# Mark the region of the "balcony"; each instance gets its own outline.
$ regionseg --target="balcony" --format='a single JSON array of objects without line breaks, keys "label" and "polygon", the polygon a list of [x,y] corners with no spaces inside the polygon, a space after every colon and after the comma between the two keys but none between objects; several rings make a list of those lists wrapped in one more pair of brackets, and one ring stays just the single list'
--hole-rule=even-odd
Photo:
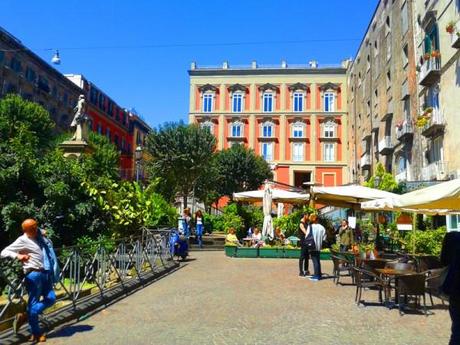
[{"label": "balcony", "polygon": [[410,140],[413,137],[414,131],[412,124],[405,121],[400,125],[402,126],[397,126],[396,134],[396,138],[400,141]]},{"label": "balcony", "polygon": [[[451,47],[453,48],[460,49],[460,31],[459,31],[451,34]],[[457,27],[460,26],[460,21],[458,24],[457,22]]]},{"label": "balcony", "polygon": [[419,84],[423,86],[429,86],[439,80],[440,76],[441,69],[441,65],[440,58],[438,57],[430,57],[429,59],[425,61],[421,67],[420,77],[420,81]]},{"label": "balcony", "polygon": [[421,175],[422,180],[426,181],[433,180],[446,180],[448,177],[448,165],[446,161],[437,161],[432,163],[427,166],[422,168],[422,177]]},{"label": "balcony", "polygon": [[371,158],[369,153],[365,153],[361,158],[360,163],[362,169],[368,169],[371,165]]},{"label": "balcony", "polygon": [[442,111],[438,108],[432,108],[433,110],[429,119],[428,118],[428,122],[422,129],[422,135],[426,137],[431,137],[440,132],[443,132],[446,124],[445,125],[445,120]]},{"label": "balcony", "polygon": [[408,175],[408,171],[406,170],[403,171],[395,175],[395,178],[396,182],[400,183],[401,182],[406,181],[408,180],[407,175]]},{"label": "balcony", "polygon": [[380,154],[385,155],[391,154],[393,151],[394,147],[392,143],[391,138],[390,136],[386,136],[381,140],[379,141],[378,146],[378,150]]}]

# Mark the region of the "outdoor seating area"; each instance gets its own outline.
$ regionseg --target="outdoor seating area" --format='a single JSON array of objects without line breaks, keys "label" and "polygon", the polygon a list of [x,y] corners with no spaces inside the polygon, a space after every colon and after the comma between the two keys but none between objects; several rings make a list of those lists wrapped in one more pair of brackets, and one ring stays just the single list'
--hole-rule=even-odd
[{"label": "outdoor seating area", "polygon": [[[355,302],[362,306],[379,304],[390,309],[397,307],[402,315],[407,311],[418,312],[428,315],[433,311],[428,311],[426,303],[426,295],[430,296],[431,308],[438,304],[444,304],[444,299],[439,293],[445,268],[440,267],[441,263],[433,257],[427,256],[413,256],[403,253],[396,254],[396,258],[388,259],[381,257],[370,259],[361,259],[359,254],[351,252],[340,253],[342,252],[331,251],[331,256],[333,263],[333,282],[337,285],[356,287]],[[433,295],[437,298],[440,303],[434,304]]]}]

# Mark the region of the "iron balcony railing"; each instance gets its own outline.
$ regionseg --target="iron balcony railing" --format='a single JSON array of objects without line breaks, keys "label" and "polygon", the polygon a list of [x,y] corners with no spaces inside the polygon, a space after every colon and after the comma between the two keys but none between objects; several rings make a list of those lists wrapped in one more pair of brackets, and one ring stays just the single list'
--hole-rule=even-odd
[{"label": "iron balcony railing", "polygon": [[427,166],[422,168],[422,176],[421,176],[423,181],[436,180],[443,180],[447,179],[448,175],[448,162],[444,161],[437,161],[432,163]]},{"label": "iron balcony railing", "polygon": [[385,155],[391,153],[393,150],[393,145],[390,136],[386,136],[381,140],[379,141],[378,145],[378,149],[380,154]]},{"label": "iron balcony railing", "polygon": [[429,59],[425,61],[421,67],[420,78],[420,82],[419,83],[424,86],[429,86],[439,79],[441,67],[441,62],[439,57],[430,57]]},{"label": "iron balcony railing", "polygon": [[398,126],[396,132],[396,136],[399,141],[402,141],[413,136],[414,130],[412,123],[408,122],[404,122],[406,123],[401,124],[401,126]]},{"label": "iron balcony railing", "polygon": [[[75,312],[81,308],[81,304],[87,303],[93,298],[110,299],[116,289],[127,292],[127,288],[140,283],[142,284],[151,277],[178,266],[170,254],[169,239],[171,231],[167,229],[144,229],[141,236],[127,238],[116,241],[102,241],[90,246],[77,246],[57,249],[56,253],[61,265],[60,281],[55,285],[57,301],[52,313],[46,317],[63,312]],[[0,344],[5,337],[5,333],[12,325],[13,317],[20,305],[24,306],[27,299],[27,294],[24,284],[24,278],[21,269],[15,271],[14,267],[18,266],[16,261],[6,260],[2,262],[3,268],[0,273],[0,285],[6,286],[0,296]]]},{"label": "iron balcony railing", "polygon": [[361,167],[361,168],[365,168],[370,166],[371,164],[371,159],[370,154],[366,153],[361,157],[360,163]]}]

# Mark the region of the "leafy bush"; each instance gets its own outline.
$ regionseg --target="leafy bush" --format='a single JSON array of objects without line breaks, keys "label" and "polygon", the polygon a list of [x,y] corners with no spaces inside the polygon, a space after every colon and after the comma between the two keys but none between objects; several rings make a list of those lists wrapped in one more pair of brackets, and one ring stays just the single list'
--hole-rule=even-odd
[{"label": "leafy bush", "polygon": [[414,253],[414,241],[415,243],[415,253],[418,254],[432,255],[439,256],[441,251],[442,245],[443,240],[446,233],[446,227],[441,227],[435,230],[415,231],[409,231],[404,237],[402,241],[405,250],[409,253]]}]

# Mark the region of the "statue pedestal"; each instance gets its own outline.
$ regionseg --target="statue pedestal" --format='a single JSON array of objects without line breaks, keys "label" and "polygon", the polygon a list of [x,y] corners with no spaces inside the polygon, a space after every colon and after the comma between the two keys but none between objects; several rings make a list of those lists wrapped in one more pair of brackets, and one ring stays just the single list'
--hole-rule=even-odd
[{"label": "statue pedestal", "polygon": [[91,151],[87,142],[82,140],[67,140],[69,141],[65,141],[61,144],[59,146],[64,152],[64,157],[74,158],[78,158],[84,153],[90,153]]}]

